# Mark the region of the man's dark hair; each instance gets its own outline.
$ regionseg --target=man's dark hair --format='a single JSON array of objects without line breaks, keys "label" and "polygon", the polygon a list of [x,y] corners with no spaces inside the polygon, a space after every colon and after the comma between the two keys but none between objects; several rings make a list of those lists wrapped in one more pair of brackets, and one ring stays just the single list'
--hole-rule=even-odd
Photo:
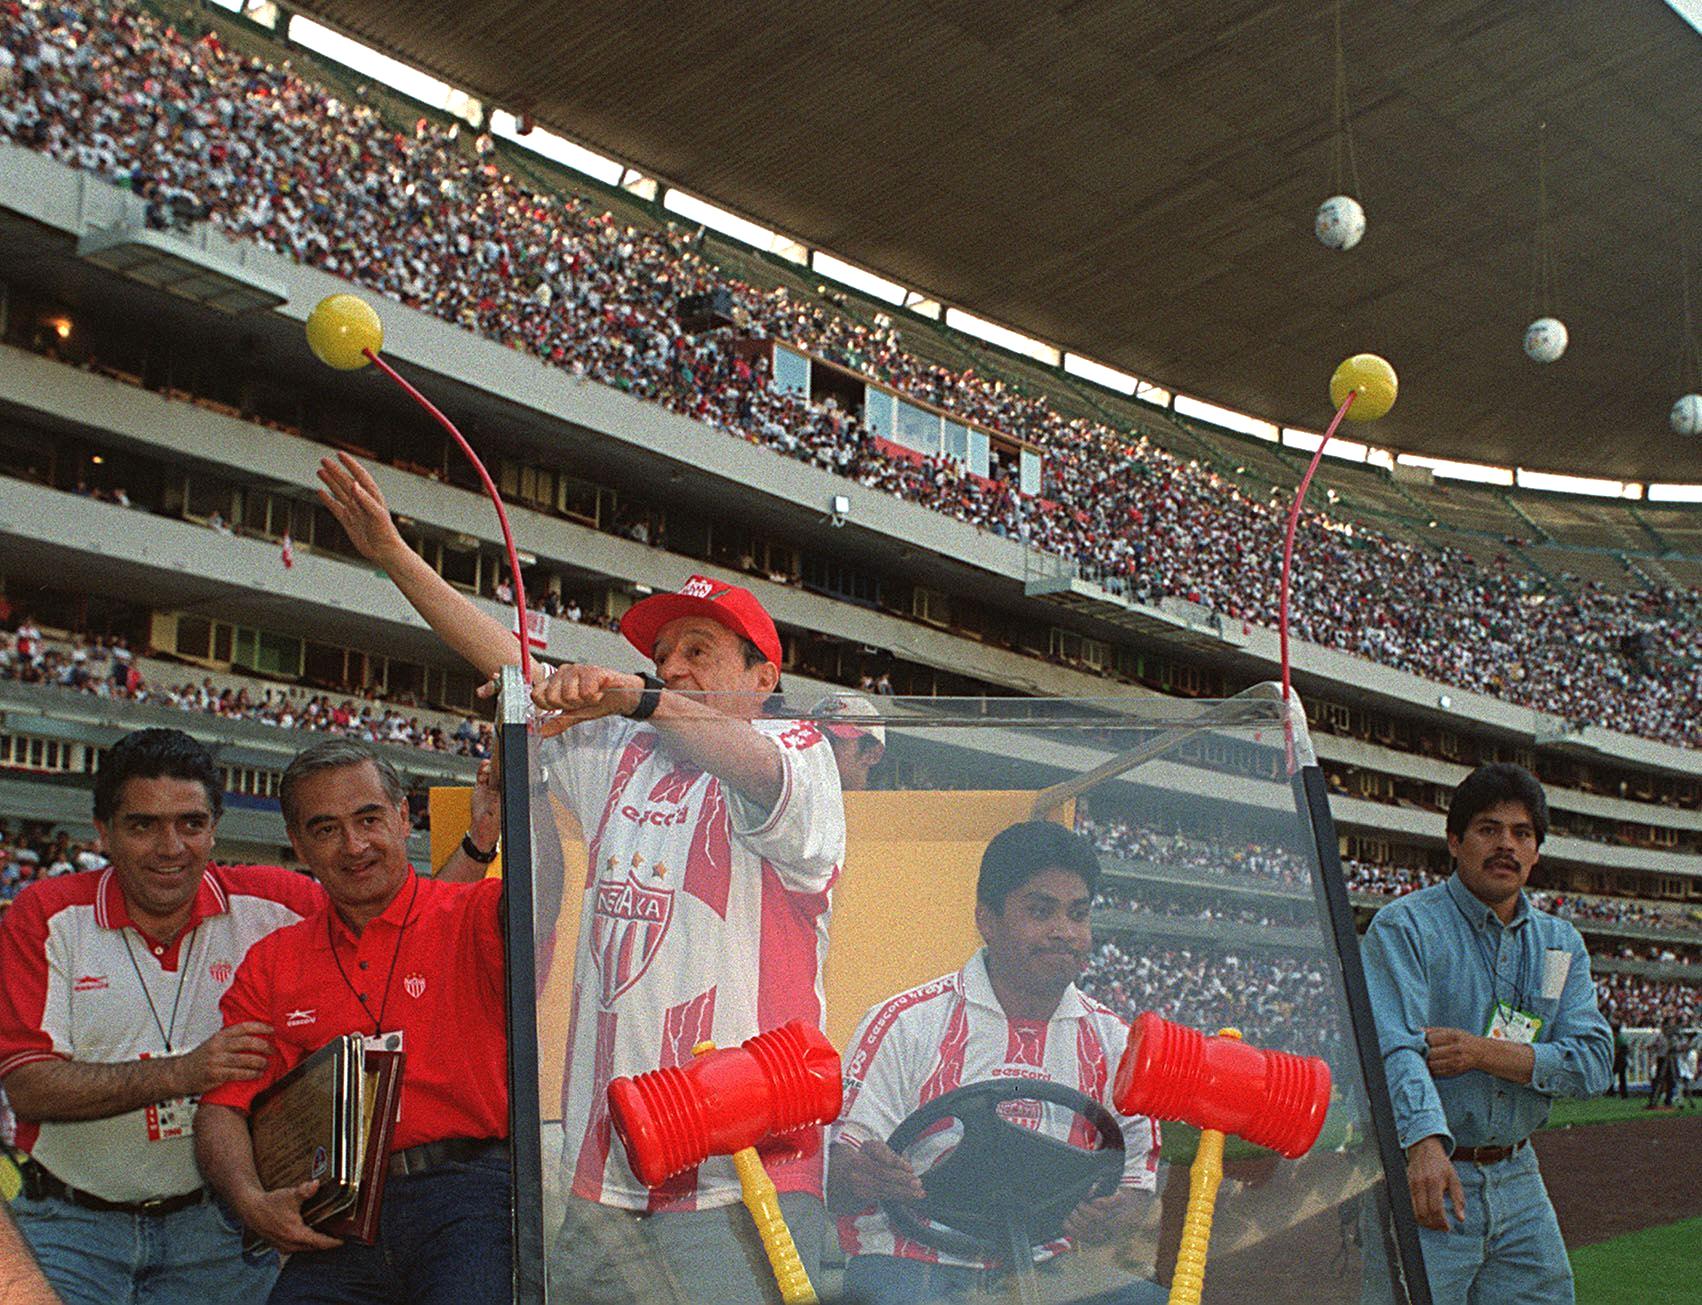
[{"label": "man's dark hair", "polygon": [[1447,814],[1446,830],[1454,838],[1463,837],[1472,820],[1483,811],[1504,802],[1518,802],[1526,808],[1535,831],[1536,842],[1540,846],[1546,835],[1549,821],[1546,795],[1540,782],[1528,770],[1514,763],[1497,762],[1478,766],[1454,791]]},{"label": "man's dark hair", "polygon": [[299,783],[308,776],[321,771],[361,765],[370,762],[376,770],[387,802],[393,806],[400,804],[406,796],[406,790],[395,767],[374,749],[361,742],[338,736],[313,745],[294,758],[284,772],[280,782],[279,799],[286,825],[296,825],[295,794]]},{"label": "man's dark hair", "polygon": [[129,780],[167,778],[198,782],[203,786],[212,815],[216,820],[222,812],[222,785],[212,754],[205,745],[177,729],[149,728],[126,734],[110,747],[101,758],[95,778],[93,810],[95,819],[109,823],[116,813],[123,786]]},{"label": "man's dark hair", "polygon": [[991,839],[982,856],[977,883],[977,900],[1002,915],[1008,896],[1041,871],[1054,867],[1081,876],[1090,895],[1095,891],[1100,875],[1099,859],[1091,844],[1064,826],[1052,821],[1035,820],[1012,825]]}]

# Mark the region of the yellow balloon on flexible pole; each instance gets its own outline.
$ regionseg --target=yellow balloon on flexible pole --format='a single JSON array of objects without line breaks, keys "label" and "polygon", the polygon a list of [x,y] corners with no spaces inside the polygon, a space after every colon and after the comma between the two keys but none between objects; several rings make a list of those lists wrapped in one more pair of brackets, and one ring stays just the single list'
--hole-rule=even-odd
[{"label": "yellow balloon on flexible pole", "polygon": [[343,292],[322,299],[310,313],[304,326],[311,350],[323,362],[337,370],[352,371],[372,363],[419,405],[454,441],[472,465],[497,513],[509,562],[517,612],[516,625],[522,681],[529,686],[532,682],[532,664],[524,582],[510,524],[499,492],[486,467],[454,423],[379,355],[383,342],[383,326],[377,311],[360,296]]},{"label": "yellow balloon on flexible pole", "polygon": [[383,346],[383,328],[379,315],[366,301],[353,294],[343,293],[326,297],[317,304],[308,317],[305,328],[310,348],[320,360],[337,370],[354,370],[365,366]]},{"label": "yellow balloon on flexible pole", "polygon": [[1325,449],[1344,419],[1360,422],[1374,420],[1387,414],[1396,400],[1399,380],[1390,362],[1376,354],[1360,353],[1343,360],[1333,372],[1329,387],[1330,399],[1338,407],[1300,483],[1288,518],[1284,547],[1279,604],[1279,650],[1283,701],[1287,704],[1291,691],[1291,672],[1289,650],[1289,617],[1292,555],[1301,506]]},{"label": "yellow balloon on flexible pole", "polygon": [[1345,403],[1349,394],[1354,394],[1354,403],[1346,414],[1346,420],[1357,422],[1371,421],[1386,415],[1395,402],[1398,390],[1398,379],[1392,366],[1383,357],[1363,352],[1347,358],[1338,366],[1331,378],[1329,389],[1331,402],[1339,406]]}]

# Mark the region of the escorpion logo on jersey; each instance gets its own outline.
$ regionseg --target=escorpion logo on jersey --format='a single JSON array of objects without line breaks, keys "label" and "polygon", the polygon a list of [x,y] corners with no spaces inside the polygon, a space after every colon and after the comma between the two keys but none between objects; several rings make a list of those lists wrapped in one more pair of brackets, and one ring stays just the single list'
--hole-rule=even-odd
[{"label": "escorpion logo on jersey", "polygon": [[[998,1103],[996,1114],[1008,1123],[1034,1131],[1041,1131],[1045,1115],[1045,1103],[1031,1098],[1019,1098]],[[1050,1081],[1045,1073],[1025,1065],[1007,1065],[991,1069],[990,1078],[1017,1078],[1044,1081]]]},{"label": "escorpion logo on jersey", "polygon": [[674,890],[640,883],[630,867],[622,878],[604,878],[597,883],[591,935],[591,955],[599,976],[602,1004],[609,1007],[642,977],[659,950],[673,916]]}]

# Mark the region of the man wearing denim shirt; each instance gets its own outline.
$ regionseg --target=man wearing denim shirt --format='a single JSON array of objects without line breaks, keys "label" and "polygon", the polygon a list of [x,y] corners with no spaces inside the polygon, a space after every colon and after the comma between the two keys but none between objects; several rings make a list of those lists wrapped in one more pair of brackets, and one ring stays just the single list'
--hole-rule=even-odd
[{"label": "man wearing denim shirt", "polygon": [[1552,1098],[1598,1095],[1610,1084],[1613,1037],[1597,1006],[1584,943],[1573,925],[1532,907],[1523,892],[1549,824],[1546,799],[1538,780],[1519,766],[1500,763],[1478,767],[1455,791],[1447,818],[1447,842],[1456,870],[1448,880],[1404,897],[1377,912],[1363,942],[1365,969],[1433,1300],[1439,1305],[1466,1302],[1500,1305],[1562,1305],[1574,1299],[1571,1269],[1528,1136],[1547,1119]]}]

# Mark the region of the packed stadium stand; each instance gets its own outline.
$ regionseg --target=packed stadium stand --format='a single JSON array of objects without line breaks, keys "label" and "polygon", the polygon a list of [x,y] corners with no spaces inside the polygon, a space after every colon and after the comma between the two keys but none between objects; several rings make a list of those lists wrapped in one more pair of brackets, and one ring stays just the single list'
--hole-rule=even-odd
[{"label": "packed stadium stand", "polygon": [[[392,396],[316,371],[298,341],[307,306],[338,288],[384,297],[389,354],[426,376],[489,459],[511,504],[549,658],[637,666],[617,627],[632,601],[706,569],[752,586],[778,619],[793,688],[853,687],[896,696],[1225,696],[1274,675],[1280,519],[1303,463],[1293,451],[1120,396],[761,257],[398,97],[214,10],[83,3],[11,5],[0,46],[0,789],[0,905],[34,878],[93,863],[86,804],[99,749],[139,724],[178,723],[218,747],[233,797],[228,854],[280,855],[276,777],[304,731],[348,732],[386,746],[412,783],[466,782],[489,745],[473,686],[312,497],[317,458],[339,448],[370,464],[414,546],[447,578],[499,617],[512,600],[496,536],[448,442]],[[1589,940],[1604,1005],[1630,1025],[1702,1017],[1702,511],[1413,480],[1326,462],[1299,537],[1295,659],[1360,915],[1446,871],[1441,832],[1448,792],[1478,761],[1519,760],[1547,782],[1555,823],[1535,883]],[[1213,1026],[1319,999],[1324,975],[1282,935],[1311,892],[1281,848],[1222,851],[1209,828],[1135,828],[1082,814],[1110,866],[1090,989],[1114,1006]],[[1235,978],[1201,972],[1187,946],[1229,921],[1269,926]],[[684,298],[725,295],[713,320],[681,324]]]}]

